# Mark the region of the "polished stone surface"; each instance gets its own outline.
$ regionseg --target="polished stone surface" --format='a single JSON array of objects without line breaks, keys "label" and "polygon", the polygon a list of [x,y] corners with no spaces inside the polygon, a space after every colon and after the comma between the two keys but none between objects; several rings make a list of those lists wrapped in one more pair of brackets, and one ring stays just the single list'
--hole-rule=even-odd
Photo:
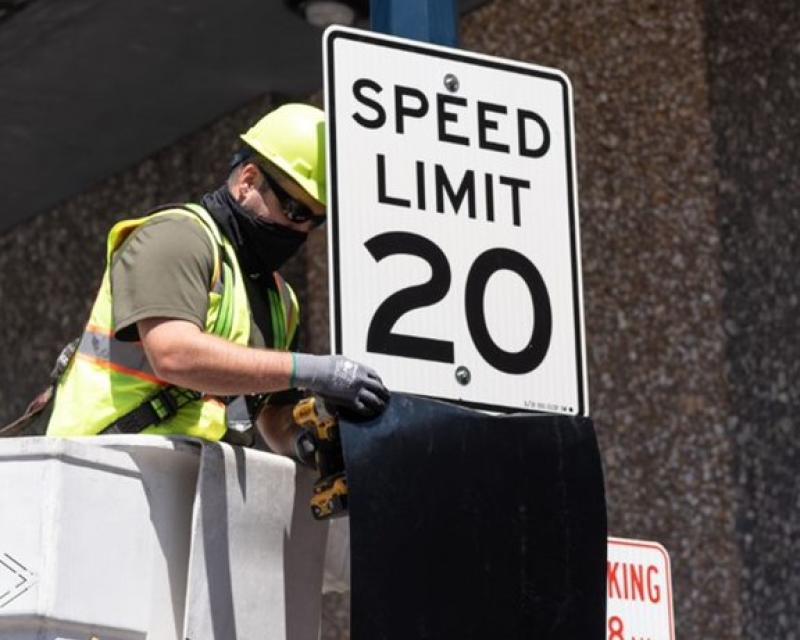
[{"label": "polished stone surface", "polygon": [[800,318],[797,299],[800,294],[800,146],[800,8],[795,1],[785,0],[766,3],[705,1],[712,120],[719,180],[717,190],[723,279],[729,409],[726,426],[735,450],[734,469],[736,536],[741,556],[742,638],[800,638],[800,453],[798,446],[800,398]]}]

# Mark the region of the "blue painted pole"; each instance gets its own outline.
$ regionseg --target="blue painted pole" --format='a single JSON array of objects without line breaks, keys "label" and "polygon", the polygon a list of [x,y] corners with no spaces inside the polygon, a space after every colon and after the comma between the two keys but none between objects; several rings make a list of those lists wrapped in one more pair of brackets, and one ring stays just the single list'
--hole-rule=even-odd
[{"label": "blue painted pole", "polygon": [[458,46],[458,16],[456,0],[370,0],[371,28],[375,31],[407,38],[454,47]]}]

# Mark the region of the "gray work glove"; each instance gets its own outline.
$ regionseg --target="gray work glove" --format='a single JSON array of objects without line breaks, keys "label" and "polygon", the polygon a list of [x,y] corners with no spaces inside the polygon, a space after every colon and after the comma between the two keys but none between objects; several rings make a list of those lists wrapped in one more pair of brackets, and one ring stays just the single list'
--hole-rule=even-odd
[{"label": "gray work glove", "polygon": [[321,356],[299,353],[293,353],[294,360],[293,385],[308,389],[335,403],[346,406],[365,416],[375,416],[384,410],[389,394],[377,373],[371,368],[339,355]]}]

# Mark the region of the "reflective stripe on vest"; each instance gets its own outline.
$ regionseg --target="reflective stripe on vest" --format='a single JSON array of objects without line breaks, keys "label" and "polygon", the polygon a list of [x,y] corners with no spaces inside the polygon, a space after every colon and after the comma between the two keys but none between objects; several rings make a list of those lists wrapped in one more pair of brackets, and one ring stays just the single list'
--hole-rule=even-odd
[{"label": "reflective stripe on vest", "polygon": [[125,342],[113,338],[110,332],[89,324],[82,335],[75,356],[90,359],[102,366],[107,366],[116,371],[150,382],[161,385],[168,384],[157,377],[148,360],[140,342]]},{"label": "reflective stripe on vest", "polygon": [[[155,376],[140,342],[125,342],[114,338],[113,317],[113,303],[110,284],[110,269],[114,253],[134,230],[156,216],[180,214],[195,220],[208,234],[214,248],[215,266],[209,293],[209,305],[204,330],[246,347],[249,341],[250,325],[250,308],[240,269],[233,248],[220,232],[210,215],[199,205],[187,205],[185,209],[170,209],[143,219],[124,221],[116,225],[109,234],[106,271],[87,325],[74,358],[59,382],[54,409],[48,429],[48,435],[89,435],[99,433],[109,424],[130,412],[168,383]],[[224,405],[215,398],[207,397],[183,406],[176,416],[158,425],[147,428],[144,433],[171,435],[187,435],[212,440],[220,439],[226,430]],[[281,318],[281,328],[275,331],[273,348],[287,349],[297,327],[297,300],[290,288],[276,273],[276,284],[280,295],[277,304],[270,298],[271,311]]]}]

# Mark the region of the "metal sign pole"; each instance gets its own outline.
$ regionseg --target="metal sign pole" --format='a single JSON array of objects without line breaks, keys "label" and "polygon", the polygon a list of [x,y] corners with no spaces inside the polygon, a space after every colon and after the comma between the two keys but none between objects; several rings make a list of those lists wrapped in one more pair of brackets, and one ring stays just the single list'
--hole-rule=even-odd
[{"label": "metal sign pole", "polygon": [[458,14],[455,0],[370,0],[371,29],[374,31],[452,47],[458,47]]}]

